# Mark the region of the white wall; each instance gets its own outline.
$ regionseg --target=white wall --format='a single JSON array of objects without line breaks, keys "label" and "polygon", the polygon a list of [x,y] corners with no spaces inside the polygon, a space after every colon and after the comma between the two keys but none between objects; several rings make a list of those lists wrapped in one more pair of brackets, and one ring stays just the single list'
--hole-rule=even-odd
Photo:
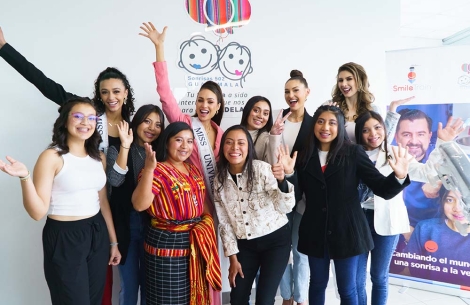
[{"label": "white wall", "polygon": [[[51,78],[59,82],[70,92],[92,96],[93,82],[99,72],[108,66],[116,66],[127,74],[135,91],[137,105],[158,102],[151,63],[154,59],[154,50],[148,40],[137,35],[141,21],[153,21],[159,29],[164,25],[170,26],[166,42],[172,87],[184,87],[183,72],[175,66],[179,42],[188,38],[191,33],[203,30],[201,25],[194,23],[184,12],[182,0],[127,1],[117,0],[83,1],[33,0],[2,0],[0,7],[0,23],[7,40],[11,44]],[[385,51],[390,50],[441,45],[441,41],[405,39],[399,37],[399,1],[351,0],[292,0],[288,1],[252,0],[252,21],[246,26],[237,30],[232,38],[251,48],[254,72],[248,78],[245,86],[258,94],[267,96],[274,104],[274,108],[285,107],[283,87],[291,69],[301,69],[308,81],[312,91],[306,106],[311,114],[318,105],[329,98],[338,66],[346,62],[353,61],[363,64],[369,74],[372,91],[381,105],[388,103],[386,92]],[[44,221],[36,222],[28,217],[22,206],[19,180],[0,173],[0,201],[3,207],[3,216],[0,222],[0,304],[50,304],[49,293],[43,276],[41,234]],[[2,117],[0,121],[0,158],[10,155],[24,162],[32,169],[37,157],[50,141],[52,126],[57,114],[57,108],[2,60],[0,60],[0,99]],[[227,120],[224,126],[237,122]]]}]

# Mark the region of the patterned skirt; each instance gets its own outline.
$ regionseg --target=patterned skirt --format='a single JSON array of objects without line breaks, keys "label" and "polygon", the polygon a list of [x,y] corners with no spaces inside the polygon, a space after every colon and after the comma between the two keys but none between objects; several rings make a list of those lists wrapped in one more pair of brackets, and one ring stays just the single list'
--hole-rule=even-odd
[{"label": "patterned skirt", "polygon": [[[188,305],[190,301],[190,275],[189,277],[190,232],[173,232],[155,228],[150,225],[147,234],[145,242],[146,281],[146,305]],[[188,222],[194,222],[193,219]]]}]

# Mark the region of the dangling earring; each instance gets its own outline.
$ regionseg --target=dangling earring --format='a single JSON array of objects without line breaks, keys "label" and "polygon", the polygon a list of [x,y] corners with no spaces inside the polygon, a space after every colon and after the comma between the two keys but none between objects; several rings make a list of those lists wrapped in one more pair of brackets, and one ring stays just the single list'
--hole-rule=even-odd
[{"label": "dangling earring", "polygon": [[217,110],[215,115],[219,114],[218,113],[218,110]]},{"label": "dangling earring", "polygon": [[123,103],[126,104],[127,102],[126,98],[124,98]]}]

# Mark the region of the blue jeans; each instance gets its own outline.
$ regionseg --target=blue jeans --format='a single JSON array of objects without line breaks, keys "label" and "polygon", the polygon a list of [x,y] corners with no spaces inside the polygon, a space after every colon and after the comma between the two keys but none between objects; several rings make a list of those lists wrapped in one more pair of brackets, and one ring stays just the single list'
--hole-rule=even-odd
[{"label": "blue jeans", "polygon": [[[341,300],[341,305],[358,305],[357,289],[356,284],[356,274],[359,255],[343,259],[333,259],[335,268],[337,285]],[[308,256],[310,268],[310,273],[309,304],[312,305],[325,305],[325,292],[329,279],[329,275],[330,259],[325,248],[325,253],[323,258]]]},{"label": "blue jeans", "polygon": [[[365,214],[368,221],[374,244],[374,249],[370,251],[371,257],[370,273],[372,285],[372,292],[371,305],[384,305],[387,303],[388,291],[388,286],[389,268],[393,253],[397,244],[399,235],[383,236],[377,234],[374,227],[374,210],[365,210]],[[358,263],[357,276],[357,289],[359,305],[367,305],[367,300],[366,285],[368,252],[360,255]]]},{"label": "blue jeans", "polygon": [[300,303],[307,301],[309,274],[309,265],[308,256],[298,252],[297,249],[299,237],[299,227],[302,215],[295,210],[287,215],[292,226],[292,242],[293,264],[288,264],[280,283],[280,292],[283,299],[288,300],[293,297],[295,302]]},{"label": "blue jeans", "polygon": [[145,274],[144,251],[144,229],[139,212],[133,211],[130,215],[130,227],[131,239],[125,264],[118,266],[119,271],[121,288],[119,298],[120,305],[137,304],[139,289],[140,285],[141,299],[140,305],[146,305],[145,296]]}]

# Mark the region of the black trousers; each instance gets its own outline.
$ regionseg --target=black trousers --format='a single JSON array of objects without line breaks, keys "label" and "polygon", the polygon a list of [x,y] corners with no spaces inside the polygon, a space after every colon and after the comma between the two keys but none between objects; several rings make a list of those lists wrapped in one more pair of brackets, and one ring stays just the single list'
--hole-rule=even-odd
[{"label": "black trousers", "polygon": [[275,231],[267,235],[250,240],[242,239],[237,240],[239,251],[237,258],[241,266],[244,275],[244,279],[237,275],[235,281],[236,287],[232,288],[230,297],[232,305],[244,305],[248,304],[254,279],[259,269],[260,270],[258,285],[256,288],[256,305],[274,305],[276,292],[285,269],[288,262],[291,246],[291,231],[289,225],[286,225]]},{"label": "black trousers", "polygon": [[48,218],[43,231],[44,273],[50,292],[53,305],[101,305],[106,275],[106,270],[109,259],[109,237],[107,227],[101,212],[94,216],[86,219],[75,221],[59,221]]}]

